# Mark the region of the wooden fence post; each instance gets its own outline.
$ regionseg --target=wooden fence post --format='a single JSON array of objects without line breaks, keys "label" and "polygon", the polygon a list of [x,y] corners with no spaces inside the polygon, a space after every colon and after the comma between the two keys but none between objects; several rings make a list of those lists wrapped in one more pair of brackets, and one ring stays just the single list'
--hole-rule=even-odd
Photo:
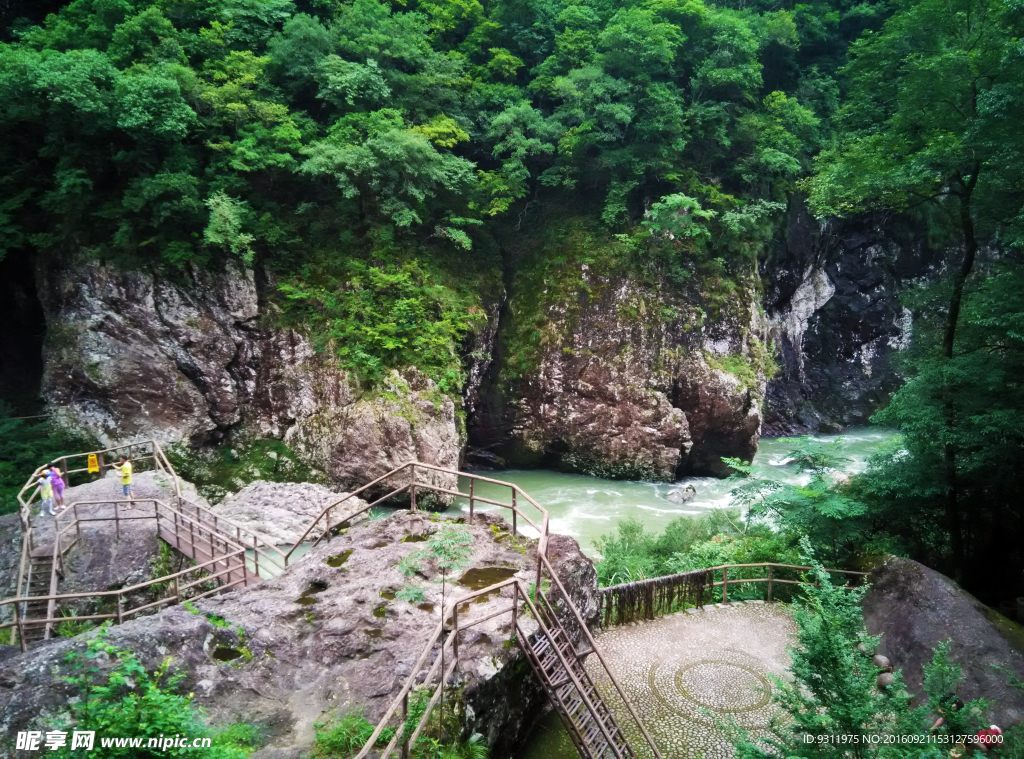
[{"label": "wooden fence post", "polygon": [[728,577],[728,568],[726,565],[723,569],[722,602],[724,604],[728,603],[727,599]]},{"label": "wooden fence post", "polygon": [[514,638],[516,635],[517,610],[518,602],[518,592],[519,586],[517,581],[513,586],[512,622],[512,634]]},{"label": "wooden fence post", "polygon": [[471,477],[469,485],[469,522],[472,526],[474,518],[474,490],[475,478]]},{"label": "wooden fence post", "polygon": [[773,599],[773,568],[770,563],[768,566],[768,578],[767,603],[771,603]]},{"label": "wooden fence post", "polygon": [[513,537],[515,537],[517,530],[517,493],[515,489],[513,489],[512,494],[512,529]]},{"label": "wooden fence post", "polygon": [[408,719],[408,691],[403,696],[403,704],[402,702],[403,713],[402,726],[399,728],[402,732],[402,736],[401,755],[402,759],[409,759],[409,743],[408,736],[405,735],[406,729],[406,723]]},{"label": "wooden fence post", "polygon": [[453,628],[452,633],[454,637],[453,644],[453,652],[457,662],[459,654],[458,647],[458,604],[455,604],[453,608]]},{"label": "wooden fence post", "polygon": [[25,635],[20,612],[20,603],[15,603],[14,608],[15,618],[19,641],[20,647],[23,654],[27,651],[27,645],[25,639]]},{"label": "wooden fence post", "polygon": [[416,490],[416,475],[415,462],[410,466],[411,472],[410,496],[411,504],[411,511],[417,511]]}]

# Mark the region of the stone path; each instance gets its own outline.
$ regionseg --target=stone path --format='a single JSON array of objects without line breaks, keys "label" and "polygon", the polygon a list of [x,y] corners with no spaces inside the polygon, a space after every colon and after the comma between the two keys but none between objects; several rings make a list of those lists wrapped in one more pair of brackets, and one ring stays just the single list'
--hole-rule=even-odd
[{"label": "stone path", "polygon": [[[691,610],[653,621],[610,628],[596,638],[606,659],[666,759],[725,759],[735,755],[721,724],[731,720],[757,737],[762,733],[778,710],[771,702],[773,689],[769,675],[784,677],[790,662],[786,647],[793,642],[796,629],[787,604],[742,603],[706,607],[704,611]],[[614,692],[593,657],[588,657],[588,669],[640,756],[650,756],[619,698],[608,695]]]}]

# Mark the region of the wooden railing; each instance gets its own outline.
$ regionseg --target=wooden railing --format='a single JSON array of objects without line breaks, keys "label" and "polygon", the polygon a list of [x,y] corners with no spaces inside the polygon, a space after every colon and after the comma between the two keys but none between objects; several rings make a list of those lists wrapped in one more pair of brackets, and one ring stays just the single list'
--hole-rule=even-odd
[{"label": "wooden railing", "polygon": [[[504,614],[510,614],[510,629],[517,641],[522,634],[520,604],[533,616],[544,631],[544,617],[562,626],[557,603],[551,603],[542,589],[545,572],[560,595],[576,634],[587,640],[588,647],[579,657],[594,653],[655,757],[661,758],[657,748],[604,659],[592,635],[547,558],[549,514],[517,485],[419,462],[409,462],[327,505],[291,549],[284,552],[262,534],[241,526],[187,500],[171,465],[157,441],[148,441],[60,458],[67,477],[87,471],[87,467],[73,468],[72,461],[95,454],[101,463],[103,454],[140,451],[132,462],[147,461],[172,480],[174,507],[155,499],[135,500],[134,504],[152,502],[153,515],[122,515],[120,501],[105,501],[114,508],[111,516],[82,516],[78,508],[98,503],[78,503],[55,520],[53,576],[48,596],[23,596],[23,570],[30,560],[33,536],[30,508],[37,494],[34,483],[42,468],[37,469],[18,495],[25,530],[17,597],[0,601],[0,607],[14,606],[14,620],[0,625],[0,629],[16,628],[24,651],[24,625],[46,625],[46,637],[50,637],[55,623],[114,619],[118,622],[143,611],[183,600],[186,592],[203,583],[224,577],[221,586],[193,596],[198,598],[247,582],[246,550],[252,550],[257,576],[261,560],[283,572],[296,550],[304,544],[316,545],[325,538],[329,541],[338,527],[379,504],[393,500],[407,490],[411,510],[418,510],[418,493],[426,492],[469,500],[469,523],[473,522],[477,503],[496,506],[510,511],[513,538],[520,533],[520,519],[538,533],[536,579],[531,588],[517,579],[453,599],[445,608],[442,620],[401,692],[359,756],[364,758],[402,702],[407,708],[407,698],[432,648],[440,641],[442,653],[451,647],[457,665],[459,632]],[[215,541],[224,543],[225,553],[182,571],[119,590],[62,594],[56,593],[57,568],[67,550],[80,538],[82,522],[113,521],[117,535],[122,521],[156,518],[159,534],[161,517],[171,520],[173,534],[194,541],[205,532],[213,554]],[[471,622],[458,622],[458,607],[467,601],[508,585],[514,585],[512,606]],[[57,617],[58,604],[81,599],[114,599],[114,612]],[[123,610],[126,598],[145,589],[168,584],[173,594]],[[456,664],[444,668],[439,686],[411,738],[414,743]],[[508,502],[475,494],[477,482],[508,488],[510,494]],[[46,618],[25,620],[20,612],[21,604],[48,600]],[[438,485],[427,473],[440,474],[455,478],[455,488]],[[363,494],[388,491],[371,502],[358,501],[346,508],[345,503]],[[239,561],[246,577],[231,580],[238,567],[231,559]],[[204,576],[182,585],[181,579],[197,571]],[[435,663],[424,682],[431,682],[438,671]],[[73,527],[76,537],[65,544],[65,536]],[[459,489],[460,476],[469,484],[466,492]],[[452,627],[446,623],[450,612]]]},{"label": "wooden railing", "polygon": [[[96,455],[100,477],[109,467],[107,456],[112,460],[123,454],[129,458],[136,472],[146,471],[144,462],[153,461],[153,467],[166,471],[164,465],[169,466],[164,455],[157,442],[152,439],[98,450],[66,455],[58,458],[54,462],[59,462],[65,484],[70,487],[74,484],[72,476],[89,475],[88,460],[89,455]],[[47,463],[35,469],[17,495],[23,531],[27,530],[31,522],[31,506],[39,495],[36,483]]]},{"label": "wooden railing", "polygon": [[[212,558],[181,571],[117,590],[57,594],[55,586],[55,574],[51,576],[50,594],[43,596],[18,596],[0,601],[0,608],[14,606],[14,620],[0,624],[0,630],[17,630],[21,648],[25,650],[25,627],[45,625],[44,639],[52,637],[54,625],[64,622],[89,621],[113,619],[120,623],[125,619],[146,610],[187,600],[197,599],[248,582],[247,548],[212,530],[204,524],[156,499],[140,499],[129,502],[125,501],[82,502],[77,505],[112,505],[116,516],[98,516],[80,518],[72,511],[73,518],[55,530],[53,552],[54,567],[81,536],[81,522],[114,521],[118,529],[122,521],[156,520],[158,532],[163,530],[179,539],[181,543],[209,554]],[[58,604],[89,600],[100,603],[109,599],[115,602],[114,611],[97,614],[58,616]],[[124,604],[142,590],[164,586],[173,591],[164,597],[124,609]],[[29,602],[48,601],[47,617],[26,619],[22,607]],[[152,513],[118,514],[127,502],[136,507],[152,504]],[[217,587],[194,595],[187,592],[197,586],[222,579]],[[183,584],[181,579],[198,572],[199,577]],[[73,531],[74,538],[66,541],[65,536]]]},{"label": "wooden railing", "polygon": [[[563,603],[552,602],[537,582],[532,589],[518,578],[509,579],[480,590],[462,595],[446,603],[442,611],[442,620],[425,643],[402,688],[392,701],[356,759],[365,759],[370,756],[384,731],[401,714],[393,738],[379,755],[380,759],[387,759],[401,746],[401,757],[407,757],[428,722],[431,713],[459,662],[459,635],[477,625],[508,615],[509,621],[507,628],[511,638],[521,647],[526,647],[531,636],[541,634],[551,637],[553,625],[561,626],[559,605],[568,607],[586,646],[575,653],[576,659],[594,654],[655,759],[661,759],[661,753],[607,663],[587,625],[576,608],[545,554],[539,553],[539,564],[558,592]],[[468,621],[459,617],[458,608],[479,597],[497,593],[508,586],[514,590],[511,604]],[[405,725],[408,717],[409,697],[415,687],[433,686],[438,678],[426,708],[414,729],[406,734]],[[568,661],[563,661],[564,669],[572,676]],[[430,666],[426,666],[436,647],[437,651]],[[524,616],[532,619],[531,623],[523,623]]]},{"label": "wooden railing", "polygon": [[[652,602],[648,603],[642,618],[649,619],[680,611],[689,606],[700,606],[708,600],[702,597],[696,601],[684,594],[668,595],[669,602],[659,601],[657,591],[677,580],[681,583],[690,580],[695,573],[708,573],[704,587],[710,589],[721,588],[722,603],[729,603],[729,588],[741,585],[765,583],[766,591],[762,600],[773,602],[775,585],[801,585],[807,583],[800,579],[787,579],[778,575],[778,570],[810,570],[810,566],[785,564],[769,562],[721,565],[683,573],[606,587],[599,590],[601,614],[604,624],[617,624],[624,616],[615,612],[616,599],[626,588],[634,595],[646,592],[654,595]],[[860,579],[869,573],[859,571],[825,568],[827,572],[840,574]],[[762,567],[765,571],[764,576],[750,577],[737,576],[738,570]]]},{"label": "wooden railing", "polygon": [[[324,539],[329,541],[337,528],[383,503],[392,502],[405,492],[409,493],[410,510],[418,511],[418,492],[424,491],[468,500],[468,523],[473,524],[476,505],[482,503],[510,510],[513,537],[518,534],[520,520],[532,527],[539,535],[538,556],[546,555],[549,517],[547,511],[515,484],[414,461],[401,466],[328,504],[314,520],[285,556],[286,562],[299,547],[308,544],[311,549]],[[509,501],[505,502],[477,495],[475,491],[478,483],[500,486],[509,489]],[[456,488],[447,488],[436,485],[431,481],[417,476],[417,472],[434,472],[455,477]],[[385,494],[368,502],[345,509],[345,503],[365,493],[389,490]],[[467,480],[468,486],[466,491],[459,490],[459,478]],[[538,588],[540,583],[540,559],[537,565]],[[400,480],[399,485],[388,490],[394,480]],[[532,516],[524,509],[524,505],[532,512]]]},{"label": "wooden railing", "polygon": [[[258,574],[261,557],[268,572],[283,571],[286,566],[286,554],[271,539],[255,530],[243,526],[189,500],[183,495],[180,482],[161,445],[156,440],[146,440],[99,450],[67,455],[58,459],[64,472],[66,485],[71,486],[71,475],[89,474],[87,463],[89,455],[96,455],[101,477],[105,472],[105,456],[110,453],[112,457],[128,454],[134,469],[133,474],[151,470],[159,472],[169,479],[173,492],[172,497],[177,509],[184,513],[190,513],[194,518],[207,524],[216,531],[225,533],[254,551]],[[38,495],[37,480],[45,466],[38,467],[18,494],[18,499],[23,516],[22,521],[25,535],[31,536],[31,507]],[[85,518],[80,519],[76,509],[74,518],[79,522],[97,521]],[[113,519],[118,536],[119,521],[116,510]],[[33,536],[29,540],[29,550],[35,547]],[[57,517],[58,524],[68,512],[64,512]],[[77,467],[79,460],[84,460],[87,464]],[[152,462],[151,468],[146,462]]]},{"label": "wooden railing", "polygon": [[[361,759],[369,755],[380,735],[401,707],[404,726],[408,705],[408,696],[421,674],[431,650],[444,638],[441,652],[452,647],[456,654],[453,662],[441,672],[441,679],[416,729],[404,741],[403,757],[408,755],[408,746],[415,743],[457,662],[458,634],[473,626],[506,614],[510,615],[510,629],[515,635],[519,599],[538,621],[538,607],[543,607],[555,620],[559,618],[556,606],[551,604],[542,589],[545,573],[567,607],[579,635],[586,638],[589,647],[583,655],[594,653],[655,757],[660,757],[657,747],[605,660],[585,621],[580,615],[547,557],[549,513],[515,484],[419,462],[410,462],[327,505],[291,551],[295,551],[318,525],[321,532],[312,545],[325,538],[330,541],[333,528],[379,504],[393,499],[407,491],[410,495],[410,510],[417,511],[417,491],[425,491],[468,500],[468,523],[473,523],[477,502],[510,510],[513,538],[518,534],[520,519],[538,533],[535,582],[529,587],[520,580],[514,579],[462,596],[446,605],[441,622],[426,644],[404,685],[357,758]],[[514,586],[514,600],[512,606],[468,622],[459,622],[458,608],[462,603],[510,585]],[[372,502],[345,514],[345,519],[334,523],[330,514],[337,514],[344,502],[374,488],[387,489],[386,481],[407,473],[408,479]],[[476,495],[477,482],[508,488],[510,494],[508,502]],[[417,476],[417,471],[435,472],[456,477],[456,488],[442,487]],[[438,675],[442,655],[440,652],[422,684],[430,683]],[[389,757],[394,750],[402,732],[401,728],[381,757]],[[466,492],[459,489],[459,477],[468,484]],[[452,622],[451,627],[446,623],[450,615]],[[524,511],[524,503],[533,514]]]}]

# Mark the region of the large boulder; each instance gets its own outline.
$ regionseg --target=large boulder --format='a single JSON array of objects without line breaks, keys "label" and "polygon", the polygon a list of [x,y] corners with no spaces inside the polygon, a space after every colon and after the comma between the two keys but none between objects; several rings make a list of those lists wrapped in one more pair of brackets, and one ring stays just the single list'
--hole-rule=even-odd
[{"label": "large boulder", "polygon": [[[268,537],[277,545],[295,545],[328,505],[339,501],[347,495],[313,483],[284,483],[256,481],[249,484],[237,493],[228,496],[214,510],[220,515],[243,527]],[[343,511],[350,511],[367,505],[363,499],[353,496],[344,501],[336,513],[332,514],[332,522],[338,521]],[[319,537],[319,530],[312,536]]]},{"label": "large boulder", "polygon": [[923,666],[930,661],[935,644],[949,640],[951,657],[964,671],[958,694],[964,701],[981,697],[991,702],[988,719],[1004,727],[1024,721],[1024,691],[1010,687],[1008,675],[997,667],[1005,667],[1024,679],[1024,628],[1012,622],[980,602],[947,577],[912,560],[890,557],[870,574],[871,587],[863,602],[865,626],[870,634],[882,635],[879,652],[890,660],[893,667],[902,671],[909,690],[918,697],[922,694]]},{"label": "large boulder", "polygon": [[[463,441],[453,400],[413,369],[391,373],[380,390],[367,394],[325,354],[317,352],[302,333],[276,326],[266,306],[268,283],[249,270],[231,266],[213,271],[192,266],[175,279],[148,270],[127,270],[94,262],[78,266],[46,267],[39,272],[39,293],[47,323],[43,392],[59,424],[110,445],[150,438],[199,446],[221,442],[230,435],[268,437],[288,442],[305,464],[325,472],[334,485],[351,490],[413,459],[457,470]],[[437,484],[451,487],[453,476],[430,475]]]},{"label": "large boulder", "polygon": [[[581,236],[572,219],[560,221],[540,219],[533,233],[511,236],[507,242],[515,262],[493,349],[487,353],[494,356],[467,406],[471,447],[493,453],[515,466],[543,466],[611,478],[673,481],[684,475],[725,475],[722,455],[750,459],[758,448],[764,380],[762,368],[767,327],[752,288],[739,287],[722,299],[713,282],[696,280],[685,284],[643,272],[625,263],[630,256],[594,231],[583,247],[572,246]],[[551,231],[561,223],[572,230]]]}]

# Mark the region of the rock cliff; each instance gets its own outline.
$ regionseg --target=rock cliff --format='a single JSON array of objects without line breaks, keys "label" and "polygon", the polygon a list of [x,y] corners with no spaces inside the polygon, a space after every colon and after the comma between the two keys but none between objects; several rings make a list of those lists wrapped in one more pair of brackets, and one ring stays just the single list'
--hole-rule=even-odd
[{"label": "rock cliff", "polygon": [[177,278],[94,263],[72,268],[51,267],[39,271],[39,292],[47,323],[42,391],[59,423],[110,444],[151,437],[164,441],[187,441],[195,446],[220,442],[232,435],[278,438],[287,443],[305,463],[325,471],[334,485],[356,487],[412,459],[456,469],[463,442],[453,401],[415,371],[393,372],[376,392],[367,393],[298,332],[271,326],[264,295],[269,283],[257,279],[253,271],[230,268],[214,272],[193,267]]},{"label": "rock cliff", "polygon": [[490,360],[467,417],[472,457],[482,462],[503,460],[518,466],[545,466],[607,477],[668,480],[691,474],[725,474],[720,456],[753,457],[760,435],[764,381],[761,365],[765,325],[753,290],[744,286],[719,300],[700,291],[699,285],[674,283],[662,276],[647,276],[615,257],[615,243],[591,238],[546,240],[540,232],[515,238],[509,256],[513,264]]},{"label": "rock cliff", "polygon": [[[672,480],[684,475],[723,474],[722,455],[750,459],[762,434],[789,434],[863,423],[901,382],[891,359],[909,335],[910,317],[897,298],[908,284],[941,265],[941,253],[929,249],[922,231],[903,218],[869,217],[819,224],[795,201],[787,228],[762,264],[763,295],[757,282],[727,282],[696,274],[682,280],[638,267],[607,233],[595,232],[579,219],[546,220],[504,239],[505,281],[479,297],[484,320],[462,347],[468,373],[461,403],[469,433],[469,465],[547,466],[604,476]],[[368,392],[297,331],[275,326],[272,279],[261,270],[190,268],[176,277],[95,264],[40,268],[37,286],[47,328],[43,393],[61,423],[107,443],[149,437],[204,446],[245,436],[284,440],[304,463],[324,471],[335,487],[351,488],[413,458],[457,469],[467,440],[457,403],[414,369],[391,373],[380,386]],[[772,351],[782,370],[766,384],[763,370]]]},{"label": "rock cliff", "polygon": [[765,304],[781,372],[767,384],[764,435],[800,434],[809,431],[837,431],[848,425],[864,424],[903,381],[892,361],[894,353],[908,343],[912,314],[898,302],[900,294],[917,279],[941,266],[943,253],[929,247],[926,229],[904,217],[878,214],[821,222],[811,218],[804,206],[795,200],[784,237],[762,266],[765,289]]}]

